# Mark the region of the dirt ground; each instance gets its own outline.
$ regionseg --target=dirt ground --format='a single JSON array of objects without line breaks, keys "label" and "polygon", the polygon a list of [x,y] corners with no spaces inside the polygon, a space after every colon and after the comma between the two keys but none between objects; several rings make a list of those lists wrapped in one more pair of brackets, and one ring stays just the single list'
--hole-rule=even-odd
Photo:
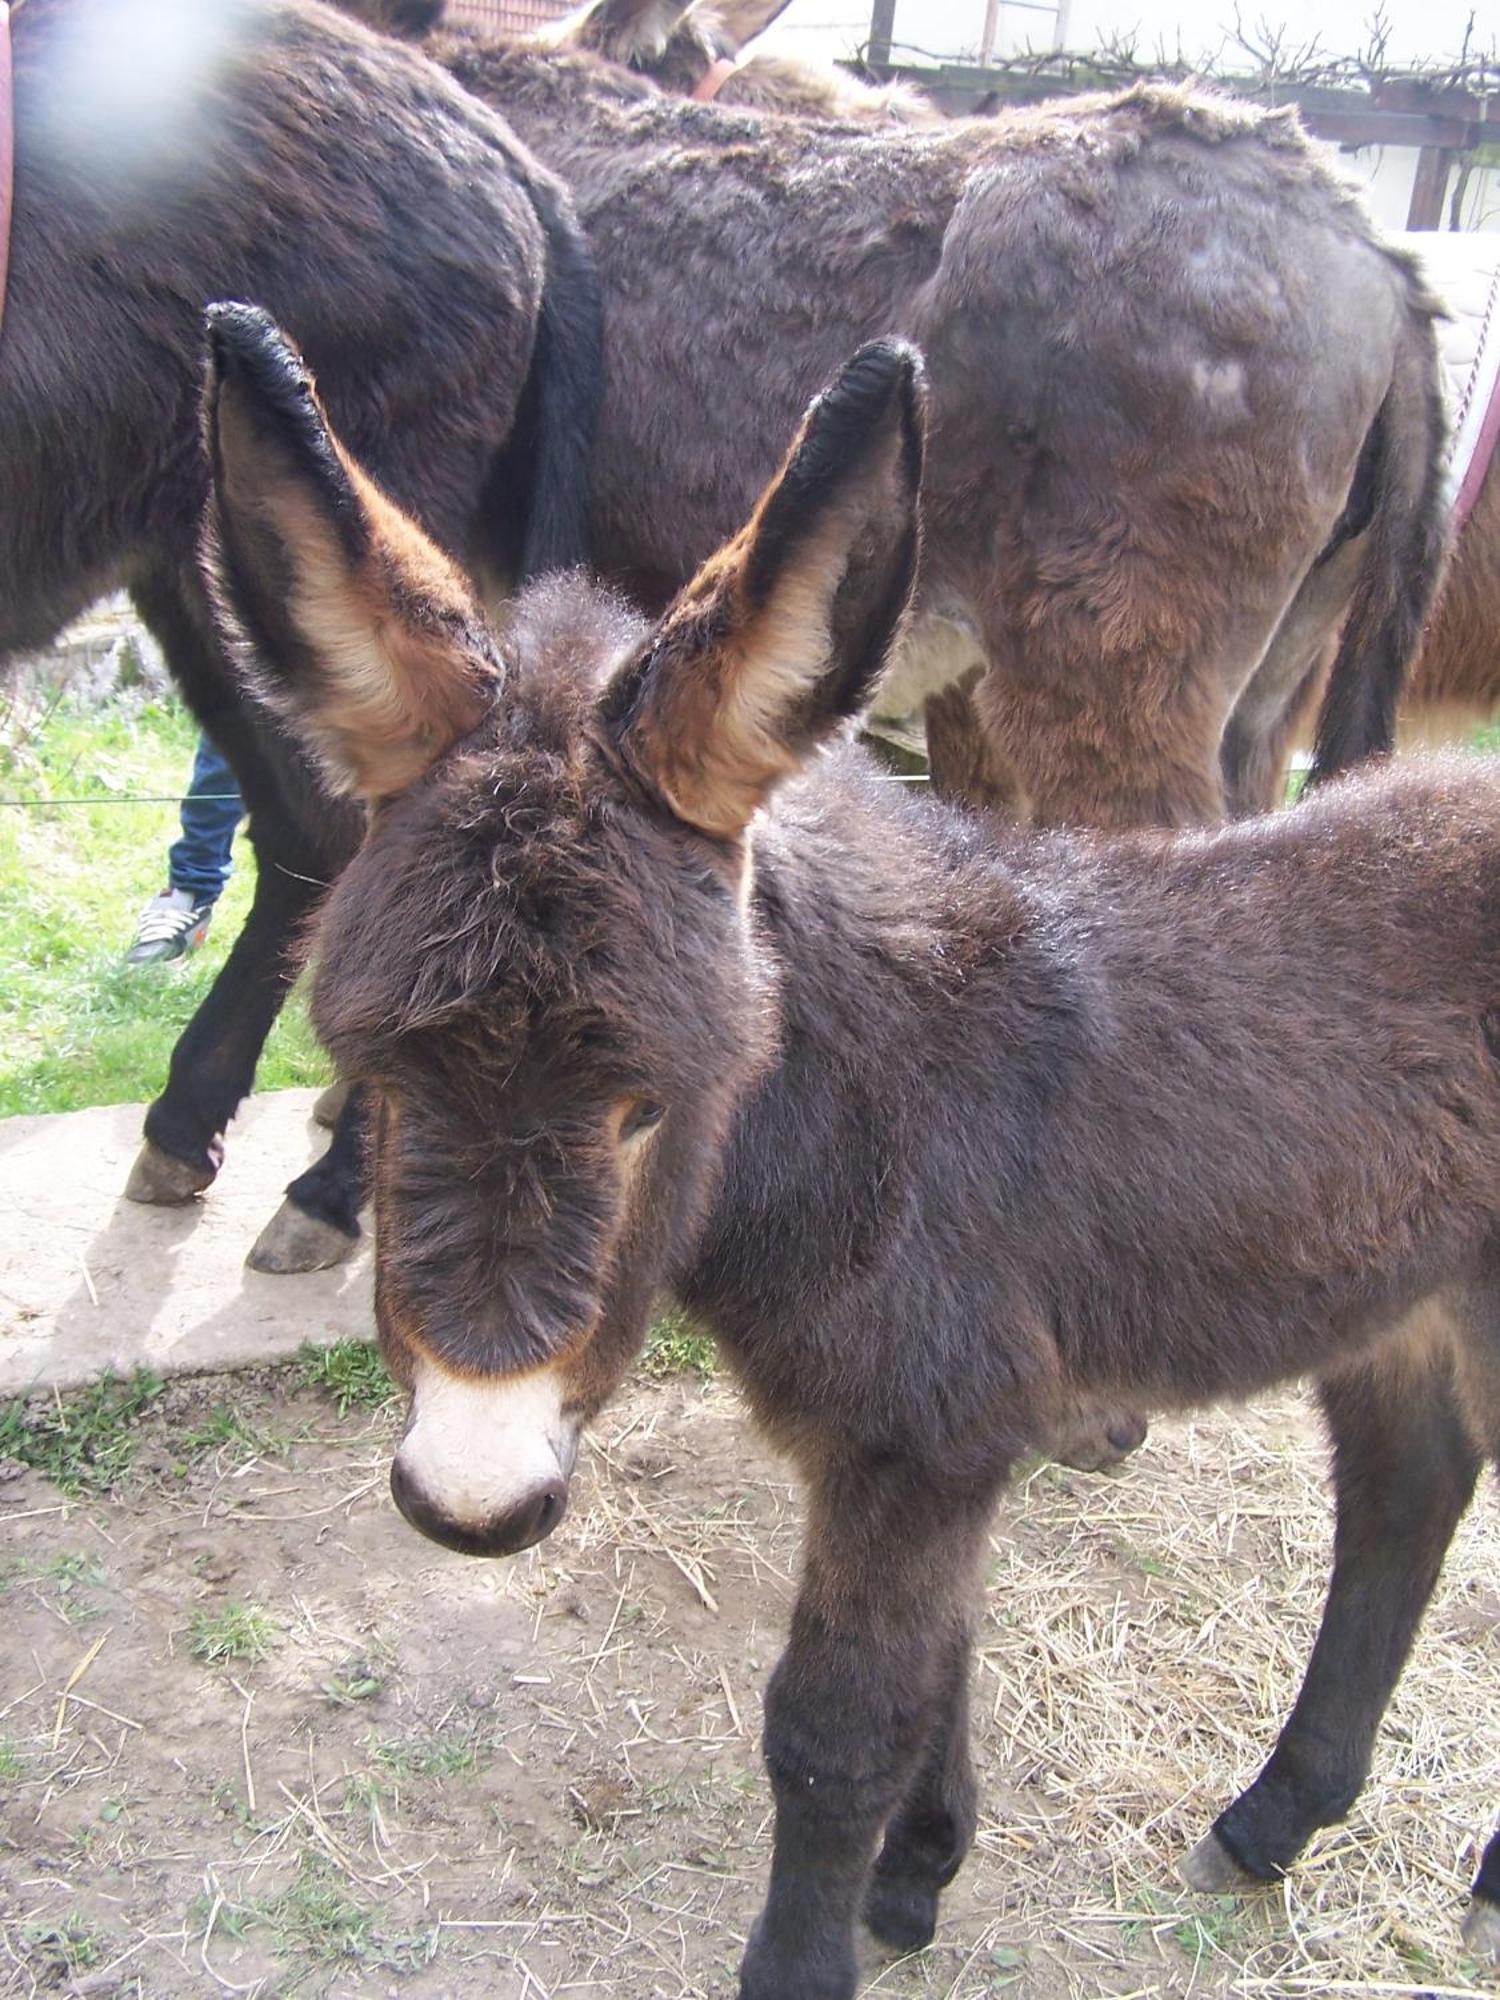
[{"label": "dirt ground", "polygon": [[[284,1370],[279,1375],[186,1378],[169,1386],[139,1425],[135,1462],[114,1494],[69,1502],[35,1472],[8,1466],[0,1490],[0,1990],[8,1994],[410,1996],[410,2000],[725,1996],[769,1857],[768,1801],[756,1749],[761,1691],[780,1644],[796,1570],[797,1508],[785,1474],[752,1438],[727,1385],[682,1377],[635,1386],[601,1424],[566,1523],[548,1544],[511,1563],[472,1563],[425,1544],[396,1517],[385,1487],[394,1411],[344,1415]],[[1298,1399],[1254,1412],[1158,1426],[1143,1453],[1107,1480],[1042,1468],[1021,1484],[998,1522],[976,1685],[982,1831],[930,1951],[898,1964],[867,1953],[868,1994],[952,1999],[1213,1994],[1452,1993],[1489,1989],[1457,1946],[1464,1891],[1500,1795],[1495,1693],[1500,1667],[1500,1512],[1490,1489],[1469,1523],[1380,1749],[1376,1778],[1347,1828],[1325,1835],[1283,1889],[1241,1905],[1178,1887],[1171,1865],[1270,1745],[1306,1653],[1323,1577],[1326,1524],[1316,1426]]]},{"label": "dirt ground", "polygon": [[171,1374],[246,1367],[293,1354],[303,1342],[367,1337],[373,1319],[369,1256],[288,1282],[245,1269],[244,1256],[280,1204],[285,1182],[323,1152],[328,1136],[311,1121],[316,1090],[261,1093],[246,1101],[229,1131],[224,1165],[208,1199],[178,1207],[145,1207],[121,1195],[140,1145],[144,1106],[120,1104],[69,1113],[0,1119],[0,1357],[0,1398],[40,1385],[67,1388],[143,1365]]}]

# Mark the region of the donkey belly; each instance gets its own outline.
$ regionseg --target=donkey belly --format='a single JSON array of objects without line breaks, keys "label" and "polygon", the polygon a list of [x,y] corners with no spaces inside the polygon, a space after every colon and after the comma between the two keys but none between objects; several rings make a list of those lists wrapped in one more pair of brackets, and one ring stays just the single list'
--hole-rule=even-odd
[{"label": "donkey belly", "polygon": [[1500,794],[1494,766],[1472,761],[1332,787],[1287,813],[1181,848],[1134,880],[1113,856],[1089,891],[1089,920],[1108,940],[1089,948],[1105,982],[1086,1059],[1079,1060],[1048,1124],[1033,1217],[1038,1242],[1046,1209],[1066,1220],[1044,1255],[1065,1367],[1095,1381],[1130,1380],[1154,1399],[1187,1401],[1245,1392],[1285,1376],[1313,1371],[1381,1336],[1428,1295],[1471,1276],[1500,1225],[1500,936],[1493,915],[1500,902]]}]

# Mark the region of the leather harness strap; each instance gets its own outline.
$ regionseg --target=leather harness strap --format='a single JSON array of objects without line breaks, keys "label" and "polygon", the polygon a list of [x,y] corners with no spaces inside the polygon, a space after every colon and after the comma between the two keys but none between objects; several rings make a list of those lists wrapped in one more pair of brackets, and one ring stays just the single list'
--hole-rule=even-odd
[{"label": "leather harness strap", "polygon": [[14,192],[14,142],[15,128],[10,26],[11,10],[6,0],[0,0],[0,328],[3,328],[8,275]]},{"label": "leather harness strap", "polygon": [[711,103],[716,100],[724,84],[739,69],[739,64],[735,59],[721,58],[716,60],[691,93],[693,100],[705,103]]}]

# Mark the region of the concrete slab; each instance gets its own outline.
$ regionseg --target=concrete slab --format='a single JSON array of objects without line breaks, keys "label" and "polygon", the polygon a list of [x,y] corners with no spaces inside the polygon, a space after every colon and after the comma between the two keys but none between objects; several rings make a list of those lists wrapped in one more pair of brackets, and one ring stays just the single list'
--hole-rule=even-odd
[{"label": "concrete slab", "polygon": [[181,1209],[149,1208],[125,1201],[120,1193],[141,1140],[144,1107],[133,1105],[0,1121],[0,1395],[15,1395],[37,1386],[75,1387],[105,1374],[148,1366],[164,1374],[238,1368],[286,1357],[304,1343],[373,1335],[369,1237],[354,1260],[334,1270],[293,1277],[271,1277],[245,1269],[244,1256],[280,1201],[286,1183],[323,1150],[328,1135],[309,1121],[315,1090],[268,1094],[250,1099],[228,1133],[224,1169],[205,1197]]}]

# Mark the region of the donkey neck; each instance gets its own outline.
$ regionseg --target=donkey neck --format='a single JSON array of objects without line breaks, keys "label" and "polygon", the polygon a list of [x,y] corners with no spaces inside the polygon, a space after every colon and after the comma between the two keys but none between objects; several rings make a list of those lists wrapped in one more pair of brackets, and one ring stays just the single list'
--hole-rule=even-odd
[{"label": "donkey neck", "polygon": [[904,1232],[910,1203],[924,1201],[934,1149],[981,1158],[998,1208],[1010,1205],[1005,1185],[1014,1183],[1017,1209],[1043,1112],[1080,1032],[1083,1003],[1072,961],[1051,944],[1046,915],[1007,864],[994,832],[933,801],[911,799],[857,751],[841,749],[780,794],[754,837],[756,920],[777,974],[779,1030],[776,1060],[740,1107],[717,1196],[679,1289],[755,1373],[787,1328],[804,1325],[813,1300],[881,1265]]}]

